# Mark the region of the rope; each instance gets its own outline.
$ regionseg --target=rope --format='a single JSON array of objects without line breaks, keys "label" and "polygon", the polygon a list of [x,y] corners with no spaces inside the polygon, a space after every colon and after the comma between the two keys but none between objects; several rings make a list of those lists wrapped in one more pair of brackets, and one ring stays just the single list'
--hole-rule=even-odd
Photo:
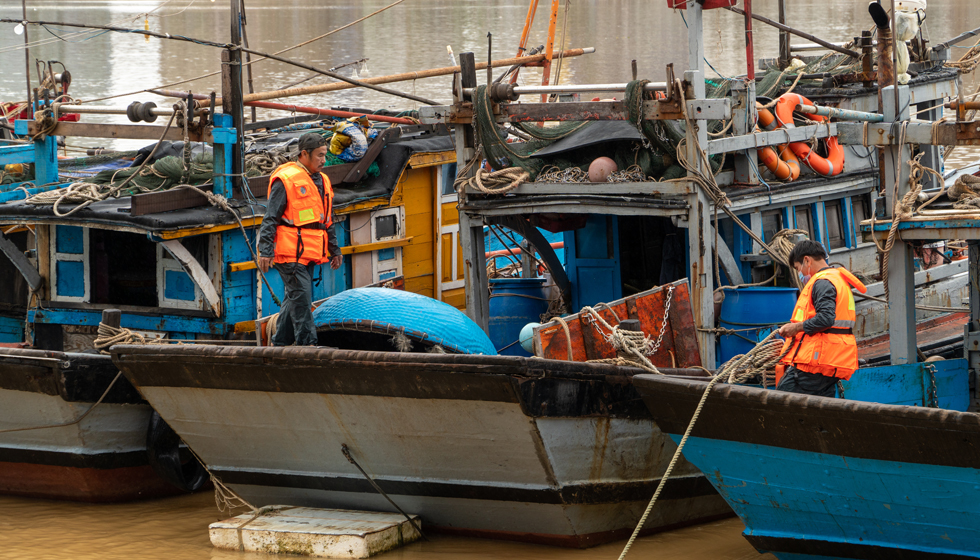
[{"label": "rope", "polygon": [[125,328],[108,326],[104,323],[100,322],[98,326],[97,334],[94,344],[94,348],[108,355],[107,349],[113,345],[118,344],[164,344],[168,342],[161,339],[149,338]]},{"label": "rope", "polygon": [[101,404],[123,373],[119,371],[99,398],[94,404],[78,417],[71,421],[59,424],[28,427],[15,428],[0,430],[0,433],[6,433],[42,429],[65,427],[79,423],[93,411],[97,407]]},{"label": "rope", "polygon": [[[748,353],[742,356],[737,356],[722,366],[707,385],[704,392],[669,464],[655,492],[630,538],[618,559],[623,560],[634,543],[651,512],[669,477],[677,463],[681,459],[683,449],[701,413],[709,393],[713,386],[726,377],[730,379],[740,379],[760,363],[767,364],[772,359],[769,347],[777,343],[782,345],[781,341],[774,339],[776,332],[774,331]],[[781,351],[780,356],[776,358],[776,362],[783,356]]]},{"label": "rope", "polygon": [[[162,143],[166,135],[169,131],[179,111],[175,111],[172,115],[153,149],[137,170],[131,174],[119,184],[114,186],[108,186],[85,182],[74,183],[65,188],[39,193],[25,200],[26,204],[43,205],[53,204],[53,213],[59,217],[66,217],[85,208],[94,203],[116,196],[136,177],[142,174],[145,168]],[[65,202],[76,203],[75,207],[64,213],[60,212],[59,205]],[[146,192],[143,187],[137,187],[142,192]],[[121,170],[114,172],[113,177]]]},{"label": "rope", "polygon": [[972,175],[960,175],[947,193],[949,198],[955,201],[954,206],[955,209],[971,210],[975,211],[980,210],[980,178]]},{"label": "rope", "polygon": [[518,187],[530,178],[530,174],[519,167],[510,167],[496,171],[489,172],[481,168],[477,169],[475,174],[471,177],[462,181],[463,184],[479,191],[487,195],[499,195],[504,194]]}]

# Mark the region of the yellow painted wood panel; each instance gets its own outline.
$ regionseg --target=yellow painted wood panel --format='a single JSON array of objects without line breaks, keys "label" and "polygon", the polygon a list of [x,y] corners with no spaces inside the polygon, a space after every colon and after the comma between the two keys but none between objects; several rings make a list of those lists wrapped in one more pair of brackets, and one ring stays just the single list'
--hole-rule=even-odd
[{"label": "yellow painted wood panel", "polygon": [[457,289],[443,291],[442,295],[444,302],[457,308],[465,311],[465,291],[462,287]]},{"label": "yellow painted wood panel", "polygon": [[433,290],[431,280],[431,276],[426,277],[410,278],[405,278],[405,290],[411,292],[429,297],[433,297]]},{"label": "yellow painted wood panel", "polygon": [[432,262],[433,258],[432,253],[432,243],[413,243],[413,245],[405,248],[405,252],[403,254],[403,263],[426,262]]},{"label": "yellow painted wood panel", "polygon": [[405,278],[412,278],[427,275],[433,275],[433,265],[431,260],[423,260],[411,263],[403,263],[402,267]]},{"label": "yellow painted wood panel", "polygon": [[442,204],[442,226],[455,225],[459,223],[458,212],[455,201],[451,203],[446,203]]}]

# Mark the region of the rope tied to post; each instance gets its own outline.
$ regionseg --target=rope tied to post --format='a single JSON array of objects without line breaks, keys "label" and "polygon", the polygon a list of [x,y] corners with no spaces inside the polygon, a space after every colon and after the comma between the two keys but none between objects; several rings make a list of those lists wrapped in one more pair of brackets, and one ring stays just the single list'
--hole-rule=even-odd
[{"label": "rope tied to post", "polygon": [[110,326],[100,322],[98,326],[97,334],[94,344],[95,349],[99,350],[102,354],[108,354],[107,349],[116,344],[167,344],[168,340],[148,337],[126,328]]}]

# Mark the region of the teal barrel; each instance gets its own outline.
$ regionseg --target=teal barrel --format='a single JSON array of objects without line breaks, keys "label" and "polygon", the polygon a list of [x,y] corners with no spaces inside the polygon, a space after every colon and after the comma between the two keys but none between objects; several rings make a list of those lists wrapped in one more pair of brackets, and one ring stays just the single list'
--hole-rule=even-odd
[{"label": "teal barrel", "polygon": [[549,306],[544,278],[516,278],[514,279],[493,279],[489,280],[491,292],[489,303],[489,332],[491,340],[501,355],[530,356],[518,343],[521,329],[530,322],[538,322],[541,314],[545,313]]},{"label": "teal barrel", "polygon": [[798,292],[795,288],[773,287],[749,287],[736,289],[724,290],[725,298],[722,304],[719,323],[720,327],[741,331],[736,334],[720,336],[719,346],[719,365],[735,356],[749,351],[772,331],[777,329],[780,324],[789,321],[798,297]]}]

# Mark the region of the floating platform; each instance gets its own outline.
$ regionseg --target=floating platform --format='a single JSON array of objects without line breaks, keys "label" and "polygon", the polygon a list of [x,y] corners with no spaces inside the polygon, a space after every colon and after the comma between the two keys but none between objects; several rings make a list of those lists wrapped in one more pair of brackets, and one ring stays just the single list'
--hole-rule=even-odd
[{"label": "floating platform", "polygon": [[[269,506],[256,513],[251,512],[209,525],[209,533],[213,546],[224,549],[279,554],[285,553],[328,558],[368,558],[417,540],[420,536],[405,517],[399,514],[335,509],[326,509],[283,506]],[[416,516],[411,517],[421,528],[421,520]]]}]

